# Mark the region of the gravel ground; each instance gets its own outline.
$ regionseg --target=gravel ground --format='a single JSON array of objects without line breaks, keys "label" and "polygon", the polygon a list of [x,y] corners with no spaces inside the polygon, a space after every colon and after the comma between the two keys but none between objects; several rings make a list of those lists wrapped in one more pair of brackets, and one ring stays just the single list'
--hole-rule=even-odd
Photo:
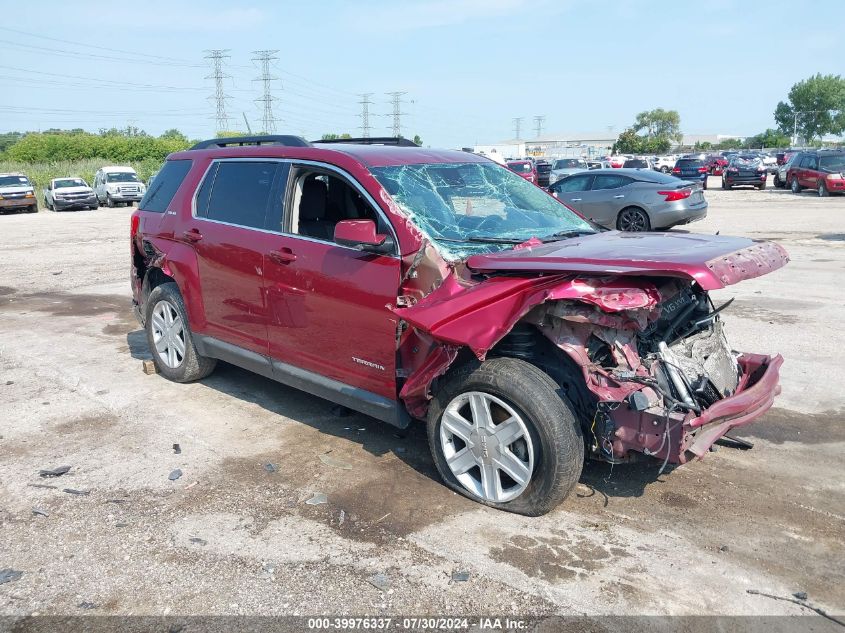
[{"label": "gravel ground", "polygon": [[[749,588],[783,596],[804,590],[812,603],[834,613],[845,613],[845,480],[845,408],[841,288],[845,267],[845,198],[820,198],[771,190],[708,191],[709,217],[684,229],[775,239],[792,254],[791,264],[774,274],[720,291],[720,298],[737,297],[726,313],[727,333],[736,349],[784,354],[783,392],[772,411],[742,434],[755,444],[751,451],[722,448],[705,459],[659,476],[655,464],[616,466],[589,463],[574,494],[551,515],[529,519],[484,508],[450,492],[437,480],[421,426],[404,435],[361,415],[337,417],[331,404],[225,364],[200,384],[178,385],[142,372],[141,360],[149,357],[144,336],[131,315],[128,282],[128,208],[0,217],[0,568],[23,571],[20,578],[0,585],[0,614],[472,614],[687,614],[766,615],[810,613],[799,605],[746,593]],[[39,469],[72,466],[59,478],[39,478]],[[314,493],[326,494],[327,504],[307,505]],[[369,582],[375,573],[387,576],[381,589]],[[466,582],[451,582],[455,571],[470,572]]]}]

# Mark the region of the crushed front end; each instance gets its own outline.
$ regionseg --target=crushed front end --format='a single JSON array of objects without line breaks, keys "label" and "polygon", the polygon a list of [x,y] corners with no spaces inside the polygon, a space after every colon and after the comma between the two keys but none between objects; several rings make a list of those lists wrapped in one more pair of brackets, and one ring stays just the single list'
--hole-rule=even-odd
[{"label": "crushed front end", "polygon": [[[602,307],[569,300],[547,302],[533,308],[524,318],[575,361],[590,393],[590,410],[581,412],[589,454],[594,458],[614,462],[629,461],[639,452],[669,463],[681,464],[706,454],[715,441],[737,426],[747,424],[766,412],[779,392],[779,371],[783,358],[733,352],[726,339],[720,313],[730,302],[717,307],[698,283],[674,279],[657,284],[643,280],[617,293],[615,311],[606,311],[614,296]],[[601,289],[603,280],[583,281]],[[624,309],[624,299],[639,307]],[[643,296],[639,303],[630,302],[632,297]]]}]

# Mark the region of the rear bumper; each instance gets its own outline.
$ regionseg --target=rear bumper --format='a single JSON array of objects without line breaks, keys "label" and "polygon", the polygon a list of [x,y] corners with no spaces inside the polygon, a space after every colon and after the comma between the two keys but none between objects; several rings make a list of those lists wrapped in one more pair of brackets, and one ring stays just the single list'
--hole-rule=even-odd
[{"label": "rear bumper", "polygon": [[[705,218],[707,214],[708,203],[704,201],[693,206],[682,208],[671,208],[659,211],[653,214],[652,223],[653,227],[659,229],[667,228],[678,225],[690,223]],[[674,204],[683,204],[681,203],[671,203]]]},{"label": "rear bumper", "polygon": [[763,174],[731,176],[724,175],[727,186],[742,185],[749,185],[758,186],[765,183],[767,174]]}]

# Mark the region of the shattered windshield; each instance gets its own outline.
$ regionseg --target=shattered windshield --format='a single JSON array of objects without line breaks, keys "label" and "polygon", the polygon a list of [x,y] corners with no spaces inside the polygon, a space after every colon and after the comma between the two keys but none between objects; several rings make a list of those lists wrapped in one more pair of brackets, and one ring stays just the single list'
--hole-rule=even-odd
[{"label": "shattered windshield", "polygon": [[474,253],[498,251],[523,242],[533,237],[544,239],[563,239],[574,235],[596,232],[590,224],[539,188],[501,166],[485,163],[444,163],[391,166],[370,168],[373,174],[418,228],[437,244],[447,259],[460,259]]}]

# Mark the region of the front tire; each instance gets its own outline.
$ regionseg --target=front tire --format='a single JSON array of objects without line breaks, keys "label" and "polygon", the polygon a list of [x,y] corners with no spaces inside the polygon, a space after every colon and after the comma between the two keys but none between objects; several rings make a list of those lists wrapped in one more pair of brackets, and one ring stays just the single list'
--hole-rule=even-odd
[{"label": "front tire", "polygon": [[778,173],[776,173],[774,177],[774,179],[773,183],[776,188],[783,188],[784,185],[780,178]]},{"label": "front tire", "polygon": [[793,194],[798,194],[800,193],[802,188],[801,187],[798,182],[797,178],[793,177],[790,184],[790,187]]},{"label": "front tire", "polygon": [[537,516],[547,513],[562,501],[576,485],[583,466],[584,444],[579,424],[566,398],[552,379],[538,368],[524,361],[511,358],[494,358],[483,362],[474,361],[454,370],[432,401],[428,416],[428,439],[436,467],[447,485],[460,493],[485,505],[520,514]]},{"label": "front tire", "polygon": [[198,353],[194,344],[184,303],[176,283],[168,282],[155,287],[147,299],[145,327],[149,347],[158,372],[172,381],[184,383],[201,379],[209,375],[216,366],[216,359],[204,357]]},{"label": "front tire", "polygon": [[106,204],[108,208],[113,208],[115,207],[115,203],[114,201],[108,193],[106,196]]},{"label": "front tire", "polygon": [[818,184],[818,188],[817,192],[819,197],[829,197],[830,194],[824,182],[822,181]]},{"label": "front tire", "polygon": [[620,211],[617,221],[617,229],[621,231],[638,232],[649,231],[651,227],[649,217],[645,211],[636,207],[629,207]]}]

